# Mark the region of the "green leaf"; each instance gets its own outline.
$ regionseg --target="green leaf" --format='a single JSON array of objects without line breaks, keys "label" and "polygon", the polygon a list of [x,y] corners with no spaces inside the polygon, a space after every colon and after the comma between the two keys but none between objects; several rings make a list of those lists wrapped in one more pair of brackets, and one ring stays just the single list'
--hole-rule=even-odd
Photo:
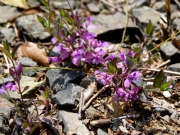
[{"label": "green leaf", "polygon": [[117,73],[116,72],[116,67],[113,67],[115,66],[110,63],[108,63],[108,66],[107,64],[109,72],[113,74]]},{"label": "green leaf", "polygon": [[38,21],[42,24],[44,28],[47,28],[48,27],[48,23],[47,23],[46,19],[45,19],[42,17],[38,15],[37,16]]},{"label": "green leaf", "polygon": [[48,3],[47,0],[41,0],[42,4],[47,7],[48,7]]},{"label": "green leaf", "polygon": [[65,20],[67,20],[67,22],[69,25],[73,25],[74,24],[74,20],[70,17],[69,17]]},{"label": "green leaf", "polygon": [[45,98],[46,98],[45,92],[41,90],[39,90],[40,94]]},{"label": "green leaf", "polygon": [[61,16],[62,17],[66,17],[67,15],[64,9],[61,8],[59,11],[59,12]]},{"label": "green leaf", "polygon": [[5,50],[7,50],[7,52],[10,52],[9,44],[7,40],[5,40],[4,42],[3,40],[3,45]]},{"label": "green leaf", "polygon": [[10,59],[11,59],[11,55],[5,48],[1,48],[2,52]]},{"label": "green leaf", "polygon": [[116,70],[118,70],[118,74],[122,74],[122,69],[120,68],[118,69]]},{"label": "green leaf", "polygon": [[47,100],[49,97],[49,90],[47,86],[45,89],[45,94]]},{"label": "green leaf", "polygon": [[15,46],[11,54],[12,60],[14,58],[17,51],[19,47],[19,45]]},{"label": "green leaf", "polygon": [[150,20],[146,28],[146,34],[151,35],[152,33],[152,29],[153,31],[154,26]]},{"label": "green leaf", "polygon": [[161,86],[160,90],[163,91],[167,91],[168,90],[171,83],[172,82],[164,82]]},{"label": "green leaf", "polygon": [[155,77],[153,85],[155,88],[161,88],[162,84],[165,82],[166,78],[164,73],[162,69],[160,72],[159,71]]}]

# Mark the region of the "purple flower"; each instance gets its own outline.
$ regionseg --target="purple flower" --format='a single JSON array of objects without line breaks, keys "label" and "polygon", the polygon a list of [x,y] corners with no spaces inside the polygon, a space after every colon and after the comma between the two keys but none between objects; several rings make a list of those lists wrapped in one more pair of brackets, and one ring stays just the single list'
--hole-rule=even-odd
[{"label": "purple flower", "polygon": [[19,62],[15,70],[13,68],[9,68],[9,72],[11,76],[15,79],[17,80],[15,81],[19,81],[21,78],[22,69],[22,65],[21,62]]},{"label": "purple flower", "polygon": [[134,51],[131,50],[129,53],[129,56],[134,57],[135,55]]},{"label": "purple flower", "polygon": [[113,81],[112,80],[114,76],[115,75],[110,75],[104,72],[97,70],[94,72],[96,80],[101,84],[104,85],[106,85],[111,82],[109,81]]},{"label": "purple flower", "polygon": [[71,55],[72,57],[72,63],[77,66],[80,64],[82,57],[83,59],[84,50],[82,48],[78,48],[74,50]]},{"label": "purple flower", "polygon": [[125,52],[121,52],[120,55],[120,57],[123,63],[124,62],[125,64],[126,60],[126,53]]},{"label": "purple flower", "polygon": [[57,56],[58,57],[49,57],[48,59],[49,63],[62,63],[63,59],[61,57]]},{"label": "purple flower", "polygon": [[135,82],[138,82],[142,80],[141,77],[142,77],[142,73],[138,71],[135,71],[131,73],[128,77],[129,78]]},{"label": "purple flower", "polygon": [[53,37],[51,40],[51,41],[54,45],[57,41],[56,37]]},{"label": "purple flower", "polygon": [[3,94],[8,90],[14,91],[17,90],[17,86],[11,82],[9,82],[5,85],[6,84],[2,84],[2,86],[0,88],[0,94]]}]

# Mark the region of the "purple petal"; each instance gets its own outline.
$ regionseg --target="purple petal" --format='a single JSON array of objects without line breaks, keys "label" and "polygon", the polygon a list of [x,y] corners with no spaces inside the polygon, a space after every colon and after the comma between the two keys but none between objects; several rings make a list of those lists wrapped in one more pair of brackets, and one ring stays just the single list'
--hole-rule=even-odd
[{"label": "purple petal", "polygon": [[19,75],[21,74],[22,70],[22,64],[23,63],[19,62],[16,69],[16,73]]},{"label": "purple petal", "polygon": [[12,91],[16,91],[17,90],[17,86],[16,85],[12,85],[11,90]]},{"label": "purple petal", "polygon": [[63,59],[59,57],[49,57],[48,59],[49,63],[57,63],[55,62],[59,63],[62,63]]},{"label": "purple petal", "polygon": [[12,82],[8,82],[5,86],[6,89],[12,89],[10,88],[14,85],[13,84]]},{"label": "purple petal", "polygon": [[125,79],[124,84],[125,89],[126,88],[130,88],[131,84],[131,80],[129,79]]},{"label": "purple petal", "polygon": [[0,89],[0,94],[4,94],[6,91],[2,86]]},{"label": "purple petal", "polygon": [[53,37],[51,40],[51,41],[54,45],[57,41],[56,37]]},{"label": "purple petal", "polygon": [[122,62],[126,62],[126,54],[127,53],[124,52],[120,53],[120,57],[122,61]]},{"label": "purple petal", "polygon": [[13,69],[11,68],[9,68],[9,72],[12,77],[14,77],[15,73]]},{"label": "purple petal", "polygon": [[129,56],[134,57],[135,55],[134,51],[131,50],[129,53]]}]

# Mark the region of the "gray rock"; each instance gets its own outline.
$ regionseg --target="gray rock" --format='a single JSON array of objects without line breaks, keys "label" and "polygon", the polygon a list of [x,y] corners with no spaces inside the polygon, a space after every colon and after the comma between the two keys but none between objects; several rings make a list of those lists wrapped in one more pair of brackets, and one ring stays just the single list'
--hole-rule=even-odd
[{"label": "gray rock", "polygon": [[172,63],[176,63],[180,61],[180,52],[171,42],[167,42],[162,45],[160,47],[161,52],[162,52],[167,59],[171,59]]},{"label": "gray rock", "polygon": [[[97,28],[89,28],[87,29],[91,32],[93,32],[98,35],[99,34],[104,33],[108,31],[119,29],[123,29],[126,25],[126,16],[124,14],[117,12],[119,13],[117,13],[110,15],[105,15],[101,14],[96,16],[92,16],[91,26],[92,25],[99,27]],[[130,18],[128,24],[127,28],[128,27],[134,27],[136,26],[132,21]]]},{"label": "gray rock", "polygon": [[83,78],[80,84],[81,87],[86,88],[93,82],[95,81],[95,78],[94,77],[86,76],[87,77]]},{"label": "gray rock", "polygon": [[133,15],[136,19],[136,24],[143,29],[146,27],[149,22],[150,19],[152,23],[155,24],[159,21],[160,21],[160,13],[156,11],[149,7],[143,6],[144,7],[137,8],[132,10],[132,13]]},{"label": "gray rock", "polygon": [[31,0],[27,0],[27,4],[31,7],[36,7],[40,6],[41,2],[40,4],[40,0],[34,0],[36,1]]},{"label": "gray rock", "polygon": [[164,12],[166,11],[165,2],[163,1],[158,1],[154,3],[153,8],[154,10]]},{"label": "gray rock", "polygon": [[[55,8],[57,9],[62,8],[69,9],[70,8],[66,0],[61,1],[57,0],[59,1],[54,0],[52,2],[51,0],[51,5]],[[76,7],[75,6],[75,1],[73,0],[69,0],[69,2],[72,8]]]},{"label": "gray rock", "polygon": [[20,59],[20,63],[21,62],[23,66],[29,67],[33,67],[38,66],[36,62],[31,59],[27,57],[23,57]]},{"label": "gray rock", "polygon": [[15,18],[21,14],[17,9],[16,7],[6,6],[0,6],[0,23],[5,23],[9,20],[13,20],[11,19]]},{"label": "gray rock", "polygon": [[[4,40],[6,40],[10,43],[12,43],[12,42],[15,38],[16,36],[14,31],[13,28],[6,28],[0,27],[0,34],[1,32],[4,37],[3,41]],[[1,39],[0,38],[0,40],[1,40]]]},{"label": "gray rock", "polygon": [[119,119],[116,119],[113,121],[112,130],[115,131],[119,130],[120,123]]},{"label": "gray rock", "polygon": [[22,75],[23,73],[23,75],[32,77],[35,76],[38,71],[39,70],[33,70],[35,69],[31,70],[28,70],[30,69],[26,70],[25,69],[27,68],[23,68],[23,70],[24,70],[26,71],[23,71]]},{"label": "gray rock", "polygon": [[8,76],[8,77],[0,79],[0,84],[4,84],[5,83],[14,81],[14,79],[10,76]]},{"label": "gray rock", "polygon": [[27,16],[22,16],[17,19],[16,22],[18,28],[22,28],[23,30],[23,34],[27,35],[30,39],[34,40],[41,39],[39,40],[44,40],[50,37],[50,34],[47,32],[45,32],[43,26],[39,23],[37,19],[37,15],[25,15]]},{"label": "gray rock", "polygon": [[64,130],[62,130],[66,133],[69,131],[75,130],[77,135],[90,135],[90,133],[86,127],[84,127],[86,126],[82,124],[82,121],[78,120],[78,114],[65,111],[59,111],[58,114],[58,119],[63,121],[64,126]]},{"label": "gray rock", "polygon": [[71,70],[48,70],[46,73],[47,80],[47,84],[49,85],[51,89],[57,92],[61,90],[66,87],[67,82],[68,83],[72,83],[71,82],[76,84],[80,84],[82,77],[83,79],[86,75],[87,74],[83,71]]},{"label": "gray rock", "polygon": [[100,4],[96,4],[93,2],[91,2],[87,4],[87,7],[89,11],[95,13],[99,13],[100,11]]},{"label": "gray rock", "polygon": [[179,113],[178,115],[177,111],[175,111],[171,114],[170,118],[174,120],[176,119],[176,121],[179,117]]},{"label": "gray rock", "polygon": [[107,131],[106,131],[102,129],[98,128],[97,131],[97,135],[108,135]]},{"label": "gray rock", "polygon": [[63,89],[56,94],[51,96],[52,100],[58,105],[60,105],[72,107],[76,107],[78,105],[80,98],[81,92],[85,89],[75,84],[69,83],[68,83],[66,88]]},{"label": "gray rock", "polygon": [[8,118],[9,118],[11,110],[14,106],[13,104],[6,99],[1,96],[0,97],[0,113],[4,115]]},{"label": "gray rock", "polygon": [[180,19],[176,19],[173,21],[173,25],[176,30],[180,30]]},{"label": "gray rock", "polygon": [[177,64],[172,64],[167,67],[168,71],[169,70],[177,72],[180,72],[180,63],[175,63]]}]

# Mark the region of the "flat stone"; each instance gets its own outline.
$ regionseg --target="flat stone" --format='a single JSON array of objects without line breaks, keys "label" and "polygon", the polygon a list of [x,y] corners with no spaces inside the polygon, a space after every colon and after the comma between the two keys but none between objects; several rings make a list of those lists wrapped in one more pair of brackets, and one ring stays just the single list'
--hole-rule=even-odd
[{"label": "flat stone", "polygon": [[1,78],[0,80],[0,84],[4,84],[5,83],[14,81],[14,79],[10,76],[9,76],[5,78]]},{"label": "flat stone", "polygon": [[58,118],[61,122],[61,120],[63,121],[64,129],[63,131],[66,133],[69,131],[76,130],[76,134],[79,135],[90,135],[90,134],[89,130],[85,127],[86,126],[81,123],[83,122],[78,119],[78,114],[70,112],[64,111],[59,111],[58,114]]},{"label": "flat stone", "polygon": [[60,91],[61,90],[66,87],[67,82],[68,83],[71,83],[80,84],[82,77],[83,79],[86,75],[87,74],[83,71],[71,70],[49,70],[46,72],[47,82],[47,83],[50,87],[50,89],[55,91],[56,92]]},{"label": "flat stone", "polygon": [[107,131],[103,130],[105,129],[98,128],[97,131],[97,135],[108,135]]},{"label": "flat stone", "polygon": [[13,104],[6,99],[1,96],[0,97],[0,113],[1,113],[7,117],[8,119],[11,111],[11,109],[15,106]]},{"label": "flat stone", "polygon": [[[4,40],[7,40],[9,42],[7,43],[12,43],[12,42],[15,38],[16,36],[14,31],[13,28],[8,28],[0,27],[0,34],[1,32],[4,37],[3,41]],[[0,40],[1,42],[1,38]]]},{"label": "flat stone", "polygon": [[[97,28],[93,28],[89,27],[88,29],[89,31],[94,33],[98,35],[99,34],[104,33],[108,31],[119,29],[121,29],[125,28],[126,24],[126,16],[123,14],[118,12],[118,13],[113,14],[109,15],[106,15],[100,14],[96,16],[92,16],[92,20],[90,24],[94,26],[97,26]],[[128,24],[127,28],[128,27],[134,27],[136,26],[132,21],[130,18]]]},{"label": "flat stone", "polygon": [[21,14],[17,9],[16,7],[6,6],[0,6],[0,23],[5,23],[9,20],[13,20],[11,19],[15,18]]},{"label": "flat stone", "polygon": [[173,21],[173,25],[176,30],[180,30],[180,19],[176,19]]},{"label": "flat stone", "polygon": [[149,7],[144,6],[142,7],[136,8],[132,10],[132,13],[133,15],[136,19],[136,23],[140,28],[145,29],[147,25],[149,22],[150,20],[154,25],[157,24],[158,21],[160,21],[160,13],[156,11]]},{"label": "flat stone", "polygon": [[180,72],[180,63],[175,63],[177,64],[172,64],[167,67],[168,71],[169,70],[177,72]]},{"label": "flat stone", "polygon": [[21,62],[23,66],[30,67],[34,67],[39,65],[34,61],[31,59],[27,57],[23,57],[20,59],[20,63]]},{"label": "flat stone", "polygon": [[180,62],[180,52],[171,42],[167,42],[162,45],[160,47],[161,52],[164,54],[165,58],[170,59],[171,59],[171,62],[174,63]]},{"label": "flat stone", "polygon": [[87,4],[87,7],[89,11],[95,13],[99,13],[100,11],[100,4],[96,4],[93,2],[91,2]]},{"label": "flat stone", "polygon": [[64,88],[56,94],[51,97],[54,102],[58,105],[61,105],[69,107],[76,107],[78,105],[80,98],[81,92],[85,89],[75,84],[69,83],[68,82],[67,87]]},{"label": "flat stone", "polygon": [[[58,1],[54,0],[49,3],[53,6],[53,7],[57,9],[61,8],[70,9],[70,8],[66,0]],[[69,2],[72,8],[76,7],[75,6],[75,1],[73,0],[69,0]]]},{"label": "flat stone", "polygon": [[29,37],[30,39],[34,40],[41,39],[39,40],[44,40],[48,38],[50,38],[50,34],[49,33],[44,31],[44,28],[37,19],[37,15],[25,15],[27,16],[22,16],[18,18],[17,17],[16,23],[18,28],[22,28],[23,29],[23,33]]}]

